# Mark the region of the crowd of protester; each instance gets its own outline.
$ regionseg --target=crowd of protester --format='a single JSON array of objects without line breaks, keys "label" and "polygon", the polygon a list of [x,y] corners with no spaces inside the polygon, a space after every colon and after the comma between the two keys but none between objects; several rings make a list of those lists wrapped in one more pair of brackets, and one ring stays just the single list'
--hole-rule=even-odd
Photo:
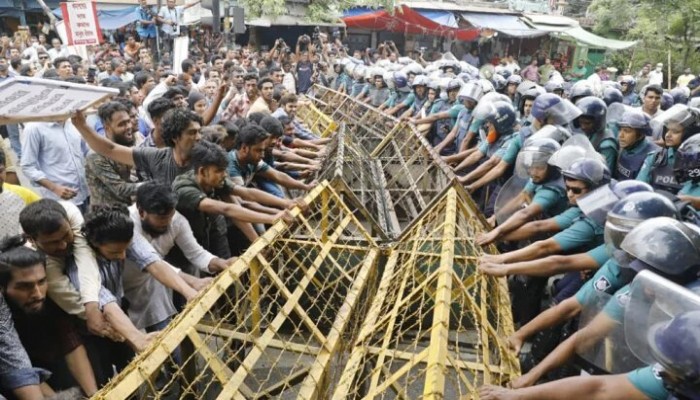
[{"label": "crowd of protester", "polygon": [[[698,331],[676,349],[658,348],[660,366],[639,364],[620,375],[556,380],[594,367],[575,362],[576,342],[604,338],[614,324],[621,323],[630,300],[631,284],[642,271],[693,290],[700,267],[700,220],[695,209],[700,207],[700,112],[691,77],[668,93],[645,73],[611,80],[603,68],[587,77],[581,64],[563,75],[545,55],[540,66],[536,55],[524,69],[510,56],[495,60],[494,68],[483,68],[476,52],[469,52],[461,62],[449,53],[430,57],[417,50],[403,57],[394,42],[384,42],[373,50],[349,52],[338,34],[301,35],[292,48],[280,38],[269,51],[220,47],[193,49],[176,74],[167,55],[156,63],[147,45],[126,34],[124,47],[109,43],[91,52],[89,61],[68,53],[59,41],[36,38],[37,45],[22,49],[3,39],[0,79],[20,75],[117,88],[120,94],[99,106],[96,115],[77,110],[66,122],[35,122],[5,127],[11,146],[0,149],[1,205],[0,247],[0,394],[21,399],[39,399],[76,386],[83,395],[91,396],[151,342],[179,310],[277,220],[290,220],[289,209],[306,205],[292,194],[312,190],[331,138],[318,138],[295,114],[319,84],[341,92],[416,126],[436,152],[455,172],[493,227],[474,239],[482,246],[496,244],[502,252],[479,259],[478,273],[508,277],[516,332],[504,341],[520,358],[523,374],[507,388],[482,387],[481,398],[664,399],[672,393],[679,398],[697,398],[700,368]],[[578,316],[607,294],[609,299],[599,317],[584,325]],[[672,320],[666,328],[679,321],[698,327],[697,314]]]}]

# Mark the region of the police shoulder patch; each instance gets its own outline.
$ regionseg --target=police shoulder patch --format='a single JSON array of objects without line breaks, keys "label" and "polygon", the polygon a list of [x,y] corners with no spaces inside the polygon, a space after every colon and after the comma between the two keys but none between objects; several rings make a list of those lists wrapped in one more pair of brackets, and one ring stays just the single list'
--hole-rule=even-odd
[{"label": "police shoulder patch", "polygon": [[602,292],[606,292],[612,286],[607,277],[603,276],[600,276],[594,283],[594,287],[596,291]]},{"label": "police shoulder patch", "polygon": [[615,296],[617,300],[619,305],[624,308],[627,306],[630,300],[630,296],[629,291],[624,291],[626,292],[616,294],[616,296]]}]

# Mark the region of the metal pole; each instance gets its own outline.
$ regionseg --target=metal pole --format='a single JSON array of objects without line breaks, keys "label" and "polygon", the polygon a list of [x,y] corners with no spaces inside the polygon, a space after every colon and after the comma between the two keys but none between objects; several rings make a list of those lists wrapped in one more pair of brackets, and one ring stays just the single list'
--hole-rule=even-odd
[{"label": "metal pole", "polygon": [[[156,32],[156,36],[155,38],[156,42],[156,46],[157,58],[159,62],[161,61],[160,38],[159,27],[157,23],[156,24],[155,28]],[[156,15],[158,15],[161,9],[162,5],[162,0],[157,0],[157,6]],[[156,20],[157,22],[157,18],[156,16]]]},{"label": "metal pole", "polygon": [[668,66],[667,64],[668,77],[667,86],[668,90],[671,90],[672,84],[672,79],[671,72],[672,74],[671,61],[671,51],[669,48],[668,53]]}]

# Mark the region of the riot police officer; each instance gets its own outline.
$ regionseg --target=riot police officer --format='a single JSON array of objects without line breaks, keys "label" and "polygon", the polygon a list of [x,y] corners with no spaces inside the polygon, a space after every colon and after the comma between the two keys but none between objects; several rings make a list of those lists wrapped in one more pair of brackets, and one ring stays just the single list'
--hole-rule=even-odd
[{"label": "riot police officer", "polygon": [[629,75],[621,76],[620,83],[622,88],[621,90],[623,97],[622,103],[629,106],[637,106],[641,104],[641,101],[635,90],[636,81],[633,77]]},{"label": "riot police officer", "polygon": [[406,109],[403,115],[401,115],[400,119],[404,119],[417,116],[419,112],[427,100],[427,87],[429,80],[425,75],[416,75],[410,85],[413,91],[402,102],[387,110],[387,114],[393,115],[400,111]]},{"label": "riot police officer", "polygon": [[638,175],[637,179],[651,184],[656,189],[663,190],[676,194],[681,189],[681,185],[675,178],[674,168],[676,151],[681,145],[685,141],[693,135],[700,132],[700,111],[681,104],[678,104],[653,119],[650,124],[659,132],[659,136],[663,135],[664,145],[660,150],[652,153],[647,156]]},{"label": "riot police officer", "polygon": [[[667,278],[680,285],[688,285],[696,281],[700,265],[700,230],[693,225],[666,217],[656,217],[644,221],[631,230],[625,237],[620,246],[623,251],[617,258],[623,275],[633,275],[646,270]],[[625,310],[630,301],[631,285],[626,285],[616,291],[607,302],[600,313],[593,320],[562,343],[539,364],[525,375],[513,382],[513,387],[520,388],[532,385],[547,372],[560,366],[575,354],[577,343],[596,342],[607,335],[615,326],[623,321]]]},{"label": "riot police officer", "polygon": [[[527,140],[517,159],[515,172],[517,176],[510,179],[528,179],[527,183],[520,193],[508,193],[500,192],[498,197],[505,196],[506,201],[503,206],[504,210],[500,210],[497,203],[496,215],[502,212],[510,216],[488,233],[477,236],[477,244],[486,245],[495,241],[529,221],[537,217],[550,218],[564,211],[568,203],[563,179],[559,170],[548,164],[549,158],[562,146],[552,138],[539,138],[535,135]],[[517,210],[518,206],[526,201],[530,204]]]},{"label": "riot police officer", "polygon": [[465,177],[463,183],[468,184],[467,189],[472,192],[503,176],[515,163],[518,154],[525,140],[538,130],[546,125],[565,126],[580,115],[581,111],[569,101],[551,93],[546,93],[538,96],[533,103],[530,119],[533,125],[521,128],[519,132],[514,135],[501,159],[499,163],[486,174],[475,176],[474,175]]},{"label": "riot police officer", "polygon": [[618,139],[621,150],[620,150],[615,168],[613,172],[613,177],[619,180],[634,179],[638,174],[646,158],[649,153],[658,149],[656,145],[646,138],[651,135],[650,118],[644,113],[637,109],[628,109],[622,116],[619,123],[620,130]]},{"label": "riot police officer", "polygon": [[[472,113],[483,94],[483,88],[478,81],[471,81],[462,85],[456,100],[464,106],[457,116],[457,121],[448,135],[440,143],[435,146],[435,151],[442,155],[451,155],[461,151],[466,150],[466,146],[474,138],[468,135],[470,124],[472,120]],[[464,140],[468,142],[462,145]]]},{"label": "riot police officer", "polygon": [[700,134],[695,134],[683,142],[677,151],[676,158],[674,162],[674,172],[677,180],[682,186],[678,193],[680,199],[691,202],[696,209],[700,209]]},{"label": "riot police officer", "polygon": [[607,105],[600,99],[592,96],[588,96],[577,101],[576,106],[581,110],[582,114],[572,122],[576,132],[579,131],[584,133],[588,137],[596,151],[603,155],[610,170],[613,169],[616,163],[618,151],[618,144],[610,130],[606,127]]},{"label": "riot police officer", "polygon": [[422,118],[413,118],[409,120],[416,125],[428,123],[432,124],[428,135],[428,141],[433,146],[438,145],[449,134],[456,122],[458,116],[460,112],[465,106],[457,102],[457,96],[462,85],[460,80],[456,79],[450,79],[447,83],[446,87],[447,99],[434,105],[429,116]]}]

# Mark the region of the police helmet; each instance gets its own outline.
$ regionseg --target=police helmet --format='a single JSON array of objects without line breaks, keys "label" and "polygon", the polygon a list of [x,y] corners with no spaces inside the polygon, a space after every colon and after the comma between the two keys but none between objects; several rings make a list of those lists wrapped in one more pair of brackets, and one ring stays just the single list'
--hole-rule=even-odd
[{"label": "police helmet", "polygon": [[502,136],[513,132],[513,128],[516,122],[516,116],[515,111],[511,103],[503,101],[495,101],[492,105],[491,110],[486,115],[484,119],[485,122],[490,122],[494,127],[498,134]]},{"label": "police helmet", "polygon": [[447,83],[445,90],[448,92],[453,90],[461,88],[462,84],[462,82],[458,79],[450,79]]},{"label": "police helmet", "polygon": [[502,91],[506,86],[507,82],[505,78],[501,75],[497,74],[492,77],[492,82],[494,87],[496,91]]},{"label": "police helmet", "polygon": [[673,202],[663,195],[649,191],[643,191],[630,194],[615,203],[607,215],[605,226],[605,242],[609,249],[612,256],[614,250],[620,250],[620,246],[625,237],[632,229],[645,220],[656,217],[665,217],[676,218],[677,214],[677,209]]},{"label": "police helmet", "polygon": [[576,118],[581,114],[581,111],[569,101],[560,97],[552,93],[547,93],[540,95],[535,99],[531,112],[531,116],[544,123],[551,123],[557,125],[563,125],[567,124]]},{"label": "police helmet", "polygon": [[480,81],[479,82],[482,87],[484,95],[485,94],[495,91],[495,88],[493,84],[490,80],[483,78],[482,78],[478,80]]},{"label": "police helmet", "polygon": [[673,89],[669,92],[670,94],[673,98],[674,104],[685,104],[688,102],[689,94],[689,89],[685,88],[678,87]]},{"label": "police helmet", "polygon": [[507,79],[507,85],[516,85],[516,86],[521,84],[523,80],[521,76],[519,75],[511,74]]},{"label": "police helmet", "polygon": [[482,97],[483,93],[483,89],[479,83],[475,81],[471,81],[464,84],[461,88],[458,94],[458,100],[461,102],[465,100],[471,100],[477,103]]},{"label": "police helmet", "polygon": [[620,245],[621,249],[634,259],[630,263],[621,263],[621,266],[629,268],[637,272],[647,269],[669,279],[679,282],[690,282],[697,279],[697,274],[700,269],[700,233],[697,227],[669,217],[655,217],[642,222],[629,232]]},{"label": "police helmet", "polygon": [[623,103],[623,95],[621,91],[617,89],[612,87],[604,88],[603,95],[603,99],[606,105],[609,106],[614,103]]},{"label": "police helmet", "polygon": [[407,87],[408,83],[408,78],[407,76],[404,72],[398,71],[394,72],[393,71],[392,79],[395,88],[400,89]]},{"label": "police helmet", "polygon": [[429,81],[427,77],[423,75],[417,75],[414,79],[411,85],[412,88],[416,88],[418,86],[427,86]]},{"label": "police helmet", "polygon": [[667,110],[668,109],[672,106],[674,105],[674,100],[673,96],[669,93],[664,92],[661,97],[661,100],[659,108],[663,111]]},{"label": "police helmet", "polygon": [[557,81],[550,81],[545,84],[544,88],[547,93],[554,93],[560,95],[562,95],[564,91],[564,88],[562,83]]},{"label": "police helmet", "polygon": [[633,90],[637,83],[635,78],[630,75],[625,75],[621,77],[620,77],[619,81],[621,85],[627,85],[629,89],[629,90]]},{"label": "police helmet", "polygon": [[599,132],[605,128],[607,111],[607,107],[604,101],[596,97],[590,96],[579,99],[576,103],[576,106],[581,110],[582,114],[572,122],[575,128],[580,128],[579,119],[585,117],[592,119],[594,122],[594,131]]},{"label": "police helmet", "polygon": [[566,178],[585,182],[591,189],[593,189],[603,185],[609,183],[611,178],[610,171],[602,160],[593,158],[583,158],[571,164],[568,169],[562,171],[562,175]]},{"label": "police helmet", "polygon": [[520,97],[518,101],[518,110],[522,116],[524,112],[524,106],[526,100],[534,100],[540,95],[546,93],[544,89],[540,86],[536,85],[535,86],[525,91]]},{"label": "police helmet", "polygon": [[651,355],[664,368],[664,374],[671,374],[675,378],[668,380],[664,379],[664,383],[674,395],[673,398],[686,399],[695,398],[700,391],[700,332],[700,311],[694,310],[684,312],[677,315],[669,321],[665,321],[653,326],[647,337]]},{"label": "police helmet", "polygon": [[576,103],[580,98],[590,96],[594,96],[595,94],[592,86],[590,82],[586,81],[580,81],[573,85],[569,93],[569,98],[571,102]]},{"label": "police helmet", "polygon": [[676,179],[679,183],[681,183],[689,181],[696,182],[700,181],[700,134],[695,134],[682,143],[676,152],[675,157],[674,166],[673,166]]},{"label": "police helmet", "polygon": [[625,127],[632,128],[637,130],[637,132],[642,134],[645,136],[651,136],[652,130],[650,124],[650,119],[645,113],[640,110],[636,109],[631,109],[624,112],[618,124],[620,128]]}]

